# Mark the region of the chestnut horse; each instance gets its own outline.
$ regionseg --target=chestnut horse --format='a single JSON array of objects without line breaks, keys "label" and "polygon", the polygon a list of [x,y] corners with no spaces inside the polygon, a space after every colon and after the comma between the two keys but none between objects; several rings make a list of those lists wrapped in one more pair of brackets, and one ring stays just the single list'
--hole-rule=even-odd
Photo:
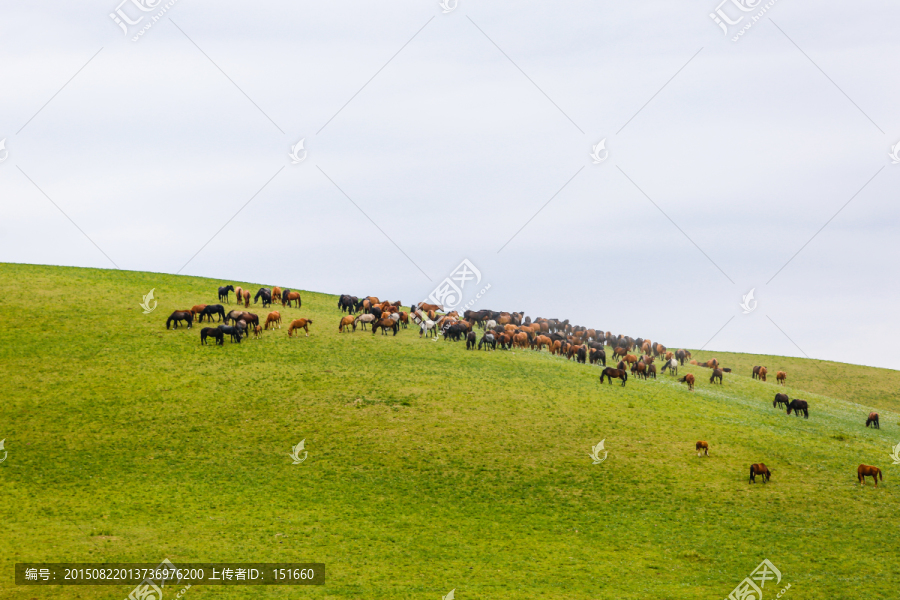
[{"label": "chestnut horse", "polygon": [[764,483],[768,481],[771,477],[770,470],[762,463],[757,464],[752,464],[750,468],[750,477],[748,483],[755,483],[755,475],[761,475]]},{"label": "chestnut horse", "polygon": [[281,301],[282,297],[282,290],[280,287],[276,286],[272,288],[272,290],[271,297],[273,302],[280,301]]},{"label": "chestnut horse", "polygon": [[776,379],[778,384],[785,385],[786,383],[786,373],[783,371],[778,371],[776,375]]},{"label": "chestnut horse", "polygon": [[300,308],[302,304],[301,299],[299,292],[287,292],[282,294],[282,306],[292,306],[292,302],[296,300],[296,307]]},{"label": "chestnut horse", "polygon": [[282,321],[280,313],[277,311],[271,311],[267,316],[265,325],[265,329],[268,330],[271,323],[273,330],[277,324],[278,328],[281,328]]},{"label": "chestnut horse", "polygon": [[348,328],[352,326],[353,330],[356,330],[355,318],[352,314],[341,318],[339,325],[339,332],[343,334],[344,326]]},{"label": "chestnut horse", "polygon": [[858,482],[865,486],[865,476],[871,476],[875,483],[875,487],[877,487],[879,478],[883,481],[883,474],[879,468],[871,465],[860,464],[857,471],[858,475]]},{"label": "chestnut horse", "polygon": [[628,375],[626,370],[622,369],[615,369],[608,367],[602,371],[601,376],[601,385],[603,382],[605,377],[609,379],[609,384],[612,385],[612,379],[615,378],[621,379],[622,383],[620,384],[624,387],[627,381]]},{"label": "chestnut horse", "polygon": [[678,380],[681,383],[688,383],[689,391],[693,391],[695,379],[693,375],[689,373],[685,375],[685,376]]},{"label": "chestnut horse", "polygon": [[752,377],[754,379],[761,379],[762,381],[766,381],[766,375],[767,371],[766,367],[762,366],[753,366]]},{"label": "chestnut horse", "polygon": [[203,304],[198,305],[194,305],[190,311],[195,319],[201,316],[207,305]]},{"label": "chestnut horse", "polygon": [[306,337],[309,337],[308,325],[310,325],[314,322],[310,319],[300,318],[292,321],[289,327],[288,333],[289,337],[293,337],[292,335],[295,330],[303,329],[306,333]]},{"label": "chestnut horse", "polygon": [[[245,308],[249,307],[249,303],[251,296],[251,294],[249,290],[245,290],[241,292],[243,295],[243,301]],[[238,299],[238,305],[239,303],[240,305],[241,301],[240,295]]]},{"label": "chestnut horse", "polygon": [[698,457],[705,453],[706,456],[709,456],[709,444],[705,441],[696,441],[696,449],[698,453]]},{"label": "chestnut horse", "polygon": [[871,424],[873,428],[880,429],[879,416],[877,412],[871,412],[868,416],[866,423],[867,429]]}]

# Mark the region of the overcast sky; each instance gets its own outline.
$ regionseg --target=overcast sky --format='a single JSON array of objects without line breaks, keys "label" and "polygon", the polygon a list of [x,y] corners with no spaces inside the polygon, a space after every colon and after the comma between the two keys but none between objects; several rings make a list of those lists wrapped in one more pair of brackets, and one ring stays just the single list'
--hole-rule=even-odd
[{"label": "overcast sky", "polygon": [[[900,3],[876,0],[859,5],[834,2],[731,0],[717,7],[730,22],[726,33],[711,17],[718,2],[501,2],[457,0],[446,14],[438,2],[282,2],[172,1],[142,0],[2,3],[0,137],[1,261],[179,273],[410,302],[426,298],[465,258],[477,267],[488,290],[474,308],[517,310],[659,341],[669,346],[793,355],[900,368],[900,355],[890,349],[900,321],[896,310],[900,166],[888,156],[900,139],[900,37],[896,33]],[[302,138],[304,160],[294,165],[288,153]],[[739,303],[753,288],[755,310],[745,315]],[[597,165],[589,154],[602,139],[606,142]],[[132,40],[162,10],[163,16]],[[469,281],[465,300],[477,291]]]}]

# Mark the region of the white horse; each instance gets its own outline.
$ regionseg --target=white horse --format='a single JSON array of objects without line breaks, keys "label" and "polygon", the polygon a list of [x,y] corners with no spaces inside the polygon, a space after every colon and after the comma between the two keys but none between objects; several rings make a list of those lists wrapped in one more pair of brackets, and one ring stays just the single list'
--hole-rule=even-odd
[{"label": "white horse", "polygon": [[373,323],[376,319],[374,315],[369,313],[361,315],[354,320],[354,326],[362,322],[362,329],[364,330],[366,329],[365,325]]},{"label": "white horse", "polygon": [[420,328],[420,338],[429,333],[435,337],[436,340],[438,331],[436,322],[425,318],[421,311],[417,310],[411,314],[414,321]]}]

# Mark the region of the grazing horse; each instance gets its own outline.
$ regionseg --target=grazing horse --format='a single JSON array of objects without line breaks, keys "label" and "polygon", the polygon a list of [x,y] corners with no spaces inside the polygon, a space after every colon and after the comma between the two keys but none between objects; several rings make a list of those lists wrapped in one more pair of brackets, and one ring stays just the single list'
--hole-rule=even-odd
[{"label": "grazing horse", "polygon": [[230,303],[230,299],[229,292],[236,291],[232,285],[228,285],[224,286],[218,288],[218,299],[221,301],[225,301],[226,303]]},{"label": "grazing horse", "polygon": [[687,356],[686,350],[680,349],[675,353],[675,358],[679,361],[680,365],[682,365],[683,366]]},{"label": "grazing horse", "polygon": [[258,324],[253,326],[253,330],[255,339],[259,339],[261,335],[262,331],[262,327]]},{"label": "grazing horse", "polygon": [[681,383],[688,383],[689,391],[693,391],[694,387],[695,377],[691,374],[686,374],[685,376],[678,380]]},{"label": "grazing horse", "polygon": [[871,465],[860,464],[857,471],[858,475],[858,480],[860,484],[865,485],[865,476],[871,476],[875,483],[875,487],[877,487],[879,478],[883,481],[883,474],[879,468]]},{"label": "grazing horse", "polygon": [[753,379],[759,379],[765,382],[766,380],[767,368],[763,366],[753,366]]},{"label": "grazing horse", "polygon": [[873,428],[880,429],[879,416],[877,412],[871,412],[868,416],[866,423],[867,429],[871,424]]},{"label": "grazing horse", "polygon": [[361,323],[362,330],[366,330],[366,325],[374,322],[375,320],[374,315],[368,314],[363,314],[356,318],[354,322],[354,331],[357,323]]},{"label": "grazing horse", "polygon": [[245,321],[249,325],[259,325],[259,319],[258,315],[249,312],[245,312],[241,315],[240,319]]},{"label": "grazing horse", "polygon": [[755,483],[755,475],[761,475],[764,483],[768,481],[771,477],[771,473],[769,469],[762,463],[757,464],[752,464],[750,468],[750,475],[748,483]]},{"label": "grazing horse", "polygon": [[646,366],[644,362],[640,361],[631,365],[631,371],[632,375],[636,375],[640,379],[647,379],[646,370]]},{"label": "grazing horse", "polygon": [[282,306],[292,306],[292,302],[296,300],[296,307],[300,308],[302,304],[301,299],[299,292],[285,291],[282,295]]},{"label": "grazing horse", "polygon": [[[243,303],[245,308],[249,307],[249,303],[250,301],[251,295],[249,290],[244,290],[243,292],[242,290],[243,298]],[[241,302],[240,297],[238,303],[240,304]]]},{"label": "grazing horse", "polygon": [[211,322],[213,314],[218,316],[218,321],[222,321],[225,317],[224,307],[221,305],[207,305],[202,311],[198,320],[200,322],[202,322],[204,316],[207,317],[207,321]]},{"label": "grazing horse", "polygon": [[719,362],[714,358],[705,363],[704,367],[705,366],[712,369],[717,369],[719,365]]},{"label": "grazing horse", "polygon": [[679,363],[675,358],[671,358],[662,365],[661,372],[664,373],[668,369],[670,370],[672,375],[677,375],[678,367]]},{"label": "grazing horse", "polygon": [[776,375],[776,379],[778,384],[785,385],[786,383],[786,373],[783,371],[778,371]]},{"label": "grazing horse", "polygon": [[276,324],[280,330],[282,322],[280,313],[277,311],[273,311],[268,314],[266,319],[265,328],[267,331],[271,323],[272,329],[274,329]]},{"label": "grazing horse", "polygon": [[714,383],[716,379],[720,385],[723,383],[723,371],[719,368],[714,369],[710,378],[710,384]]},{"label": "grazing horse", "polygon": [[705,453],[706,456],[709,456],[709,444],[705,441],[696,441],[696,449],[698,453],[698,457]]},{"label": "grazing horse", "polygon": [[774,408],[780,408],[783,404],[786,408],[790,404],[790,400],[787,394],[777,393],[774,398],[773,405]]},{"label": "grazing horse", "polygon": [[256,304],[261,297],[263,309],[272,303],[272,292],[267,288],[260,288],[256,294],[254,298],[254,304]]},{"label": "grazing horse", "polygon": [[623,347],[619,346],[614,349],[613,354],[613,358],[621,357],[624,358],[628,353],[627,349]]},{"label": "grazing horse", "polygon": [[241,339],[241,333],[237,326],[220,325],[218,328],[225,335],[230,335],[232,343],[240,343]]},{"label": "grazing horse", "polygon": [[401,326],[404,329],[408,329],[409,319],[409,314],[406,312],[399,312],[399,318]]},{"label": "grazing horse", "polygon": [[344,326],[348,328],[352,326],[354,332],[356,329],[355,317],[352,314],[342,317],[339,326],[339,332],[343,334]]},{"label": "grazing horse", "polygon": [[274,286],[272,289],[272,293],[271,298],[273,302],[280,302],[281,300],[282,290],[279,286]]},{"label": "grazing horse", "polygon": [[492,332],[488,331],[482,337],[478,344],[478,349],[481,350],[482,346],[486,346],[486,349],[496,350],[496,338]]},{"label": "grazing horse", "polygon": [[339,298],[337,306],[343,312],[351,313],[354,309],[356,304],[353,297],[346,294],[342,294]]},{"label": "grazing horse", "polygon": [[623,369],[614,369],[609,367],[605,367],[601,374],[601,385],[603,382],[605,377],[609,379],[609,384],[612,385],[612,379],[615,378],[621,379],[622,383],[621,385],[625,386],[628,376],[627,371]]},{"label": "grazing horse", "polygon": [[789,416],[793,409],[795,416],[799,417],[800,413],[803,412],[804,418],[808,418],[809,414],[808,407],[808,402],[804,400],[794,399],[788,404],[786,412]]},{"label": "grazing horse", "polygon": [[397,322],[387,317],[374,321],[372,324],[372,332],[373,336],[380,327],[382,331],[382,335],[386,335],[386,330],[389,329],[393,330],[393,335],[396,336],[399,330],[399,326]]},{"label": "grazing horse", "polygon": [[654,379],[658,378],[657,377],[657,369],[655,364],[651,364],[647,366],[647,371],[645,377],[646,378],[652,377]]},{"label": "grazing horse", "polygon": [[201,345],[207,345],[207,337],[211,337],[215,338],[215,345],[224,345],[224,334],[220,329],[211,327],[206,327],[201,330]]},{"label": "grazing horse", "polygon": [[174,323],[174,329],[177,329],[180,321],[187,321],[187,328],[192,328],[193,318],[193,313],[189,311],[174,311],[166,321],[166,325],[167,331],[170,327],[170,324]]},{"label": "grazing horse", "polygon": [[242,317],[245,313],[241,311],[234,310],[229,312],[224,319],[226,323],[230,320],[233,324]]},{"label": "grazing horse", "polygon": [[289,327],[288,333],[289,337],[293,337],[292,333],[296,330],[303,329],[306,333],[306,337],[309,337],[308,325],[310,325],[314,322],[310,319],[300,318],[292,321]]},{"label": "grazing horse", "polygon": [[602,363],[602,366],[606,367],[606,354],[604,350],[600,348],[592,348],[590,352],[589,360],[591,364]]}]

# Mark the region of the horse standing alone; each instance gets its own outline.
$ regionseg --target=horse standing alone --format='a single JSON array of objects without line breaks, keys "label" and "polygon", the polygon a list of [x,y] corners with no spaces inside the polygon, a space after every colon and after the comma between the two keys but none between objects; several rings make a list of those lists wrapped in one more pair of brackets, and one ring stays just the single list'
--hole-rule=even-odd
[{"label": "horse standing alone", "polygon": [[871,424],[873,428],[880,429],[879,416],[877,412],[871,412],[868,416],[866,423],[867,429]]},{"label": "horse standing alone", "polygon": [[709,444],[705,441],[696,441],[696,449],[698,453],[698,457],[705,453],[706,456],[709,456]]},{"label": "horse standing alone", "polygon": [[865,476],[871,476],[875,483],[875,487],[877,487],[879,478],[883,481],[883,474],[879,468],[871,465],[860,464],[858,468],[858,480],[860,484],[865,485]]},{"label": "horse standing alone", "polygon": [[748,483],[755,483],[755,475],[761,475],[764,483],[770,479],[771,475],[770,470],[762,463],[757,464],[752,464],[750,468],[750,475]]}]

